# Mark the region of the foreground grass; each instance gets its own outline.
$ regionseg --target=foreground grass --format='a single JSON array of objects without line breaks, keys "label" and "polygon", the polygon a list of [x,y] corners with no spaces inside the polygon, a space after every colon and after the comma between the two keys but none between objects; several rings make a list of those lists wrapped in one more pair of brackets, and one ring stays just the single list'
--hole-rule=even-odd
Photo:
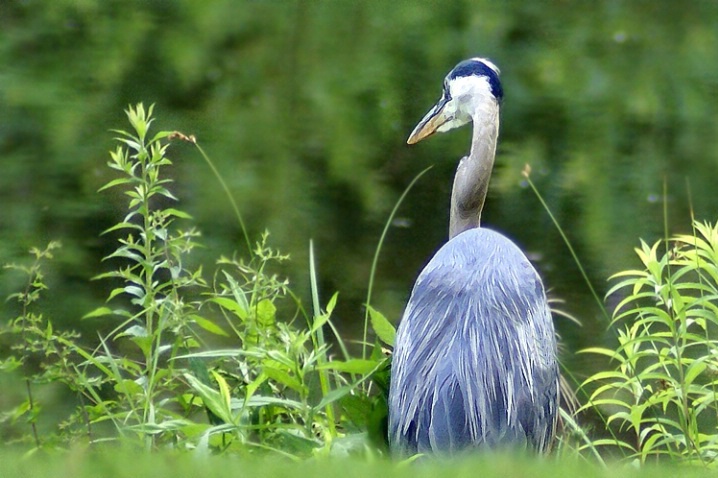
[{"label": "foreground grass", "polygon": [[132,453],[109,449],[102,452],[76,449],[69,453],[55,456],[43,455],[23,456],[0,450],[0,478],[28,477],[79,478],[92,477],[135,478],[142,476],[181,478],[187,477],[220,478],[250,476],[254,477],[269,476],[275,477],[340,476],[344,478],[371,476],[386,476],[415,478],[444,476],[453,478],[464,477],[570,477],[593,478],[616,477],[694,477],[713,476],[709,470],[696,467],[662,466],[645,466],[641,469],[625,465],[616,465],[603,468],[587,463],[583,460],[489,455],[472,459],[404,464],[381,460],[373,461],[345,459],[303,461],[298,463],[279,459],[241,459],[235,456],[201,456],[184,453]]}]

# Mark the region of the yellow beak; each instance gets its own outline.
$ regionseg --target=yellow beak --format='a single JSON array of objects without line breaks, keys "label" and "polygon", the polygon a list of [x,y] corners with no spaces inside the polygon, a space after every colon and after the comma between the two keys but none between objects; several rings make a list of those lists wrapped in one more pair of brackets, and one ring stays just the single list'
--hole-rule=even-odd
[{"label": "yellow beak", "polygon": [[436,132],[438,128],[453,118],[447,116],[445,112],[445,107],[448,102],[447,98],[443,97],[425,116],[417,125],[410,135],[406,142],[409,144],[414,144],[422,140]]}]

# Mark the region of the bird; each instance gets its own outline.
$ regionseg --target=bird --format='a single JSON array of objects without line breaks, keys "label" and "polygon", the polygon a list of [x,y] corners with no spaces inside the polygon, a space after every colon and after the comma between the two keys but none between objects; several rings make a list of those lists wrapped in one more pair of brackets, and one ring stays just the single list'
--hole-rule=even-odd
[{"label": "bird", "polygon": [[549,452],[555,434],[559,403],[559,375],[555,331],[543,284],[537,272],[520,248],[504,235],[479,225],[495,157],[503,92],[497,66],[486,58],[471,58],[457,64],[445,78],[441,97],[410,134],[407,143],[414,144],[437,132],[445,132],[472,122],[473,132],[470,153],[459,161],[452,188],[448,240],[436,253],[419,274],[397,330],[392,360],[388,402],[388,440],[392,456],[406,456],[418,454],[453,456],[467,452],[511,448]]}]

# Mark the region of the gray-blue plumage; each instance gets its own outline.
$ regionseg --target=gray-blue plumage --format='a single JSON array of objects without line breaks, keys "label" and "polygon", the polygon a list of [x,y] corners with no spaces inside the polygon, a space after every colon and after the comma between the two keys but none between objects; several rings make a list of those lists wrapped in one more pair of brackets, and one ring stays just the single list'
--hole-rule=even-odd
[{"label": "gray-blue plumage", "polygon": [[395,456],[422,453],[451,454],[474,448],[518,447],[547,451],[553,438],[558,411],[558,387],[559,379],[554,328],[542,283],[536,271],[519,248],[502,234],[478,227],[494,160],[499,122],[499,105],[503,94],[497,69],[489,60],[474,58],[460,63],[446,76],[441,98],[410,134],[408,142],[415,143],[435,132],[443,132],[470,122],[474,125],[470,154],[460,161],[452,190],[449,240],[435,255],[419,275],[397,332],[393,357],[389,399],[389,444]]},{"label": "gray-blue plumage", "polygon": [[440,249],[420,274],[399,328],[392,364],[392,378],[389,408],[398,412],[390,416],[390,444],[394,452],[402,455],[431,452],[454,452],[477,446],[511,445],[546,450],[553,434],[557,408],[558,386],[554,331],[542,284],[536,272],[519,248],[502,235],[487,229],[470,229],[458,235]]}]

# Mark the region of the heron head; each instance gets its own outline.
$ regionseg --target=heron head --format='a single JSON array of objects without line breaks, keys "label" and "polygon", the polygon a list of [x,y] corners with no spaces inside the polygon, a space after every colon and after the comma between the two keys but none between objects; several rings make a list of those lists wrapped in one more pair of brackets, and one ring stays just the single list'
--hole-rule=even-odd
[{"label": "heron head", "polygon": [[454,67],[445,78],[441,98],[417,125],[407,140],[407,144],[414,144],[436,132],[445,132],[468,123],[486,107],[496,108],[503,97],[503,92],[499,77],[500,70],[490,61],[482,58],[473,58],[461,62]]}]

